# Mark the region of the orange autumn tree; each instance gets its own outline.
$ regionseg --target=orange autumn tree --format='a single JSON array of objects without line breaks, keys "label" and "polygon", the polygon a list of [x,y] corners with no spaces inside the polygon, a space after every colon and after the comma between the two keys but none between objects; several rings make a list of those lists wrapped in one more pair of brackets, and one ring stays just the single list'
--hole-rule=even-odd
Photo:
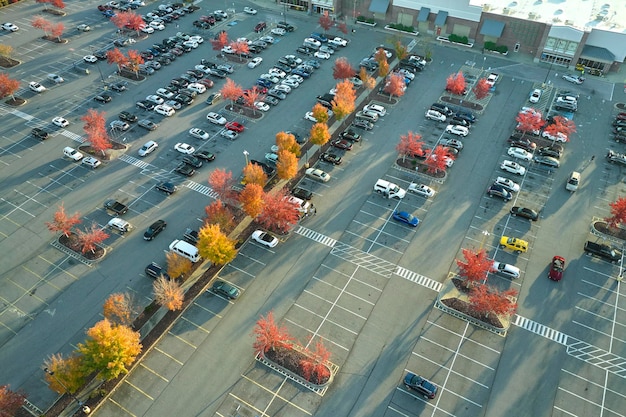
[{"label": "orange autumn tree", "polygon": [[208,180],[208,184],[212,189],[224,203],[229,204],[233,201],[234,192],[232,188],[234,181],[232,176],[232,172],[219,168],[217,168],[210,173]]},{"label": "orange autumn tree", "polygon": [[262,167],[256,164],[248,163],[243,169],[243,182],[246,184],[256,184],[262,187],[267,183],[268,178]]},{"label": "orange autumn tree", "polygon": [[310,139],[311,143],[315,145],[322,146],[327,143],[331,139],[331,135],[328,129],[328,126],[324,123],[317,123],[312,126],[310,133]]},{"label": "orange autumn tree", "polygon": [[14,93],[19,89],[20,83],[19,81],[11,78],[5,73],[0,73],[0,98],[4,98],[10,95],[14,102],[15,98]]},{"label": "orange autumn tree", "polygon": [[258,223],[268,229],[283,234],[288,232],[298,222],[300,215],[297,203],[289,201],[289,196],[284,189],[276,193],[268,194],[264,194],[264,207],[262,212],[257,218]]},{"label": "orange autumn tree", "polygon": [[112,323],[130,326],[139,313],[135,305],[132,295],[128,293],[113,293],[105,301],[103,305],[103,316]]},{"label": "orange autumn tree", "polygon": [[312,110],[313,116],[317,121],[319,123],[327,123],[329,119],[328,111],[326,107],[319,103],[317,103],[313,106]]},{"label": "orange autumn tree", "polygon": [[197,244],[198,251],[201,256],[216,265],[223,265],[233,260],[237,254],[237,250],[235,246],[236,241],[225,235],[220,229],[219,225],[205,225],[199,229],[199,238]]},{"label": "orange autumn tree", "polygon": [[263,198],[264,192],[262,186],[252,183],[247,183],[239,195],[239,201],[242,206],[242,210],[249,216],[254,218],[258,216],[263,210],[264,202]]},{"label": "orange autumn tree", "polygon": [[44,377],[50,389],[60,394],[71,393],[75,393],[84,385],[86,376],[81,366],[81,358],[78,354],[73,354],[67,358],[60,354],[54,354],[44,360],[44,365],[52,374],[45,372]]},{"label": "orange autumn tree", "polygon": [[361,67],[359,74],[359,78],[363,83],[363,85],[366,89],[371,90],[376,86],[376,82],[375,78],[371,77],[368,73],[365,67]]},{"label": "orange autumn tree", "polygon": [[293,134],[282,131],[276,134],[276,144],[279,150],[287,150],[293,153],[296,157],[300,157],[301,153],[301,149],[295,138]]},{"label": "orange autumn tree", "polygon": [[67,237],[69,237],[74,226],[75,226],[81,223],[80,214],[77,212],[70,216],[66,212],[62,202],[54,214],[53,221],[45,223],[49,230],[53,232],[60,232]]},{"label": "orange autumn tree", "polygon": [[276,165],[277,175],[280,179],[287,180],[295,177],[297,173],[298,169],[298,159],[295,154],[289,151],[284,149],[278,151],[278,160]]},{"label": "orange autumn tree", "polygon": [[337,92],[332,102],[332,110],[337,120],[341,120],[351,113],[355,110],[356,92],[352,83],[348,80],[343,80],[336,85]]},{"label": "orange autumn tree", "polygon": [[406,45],[402,44],[403,43],[399,40],[395,40],[397,41],[394,44],[394,48],[398,59],[401,60],[406,59],[409,53],[408,54],[408,49]]},{"label": "orange autumn tree", "polygon": [[205,207],[206,221],[207,224],[218,224],[223,232],[230,233],[234,229],[235,225],[234,217],[233,213],[222,201],[218,199],[213,202]]},{"label": "orange autumn tree", "polygon": [[167,273],[173,281],[174,280],[180,278],[190,271],[193,265],[189,259],[170,251],[166,252],[167,269]]},{"label": "orange autumn tree", "polygon": [[401,74],[393,73],[388,77],[387,82],[383,90],[383,91],[391,96],[401,97],[405,91],[405,83],[404,78]]},{"label": "orange autumn tree", "polygon": [[127,62],[126,64],[129,70],[135,73],[135,76],[138,77],[139,66],[144,63],[144,59],[138,51],[134,50],[127,50]]},{"label": "orange autumn tree", "polygon": [[95,253],[97,245],[107,239],[110,236],[95,223],[93,223],[92,226],[84,231],[80,229],[76,231],[78,238],[79,243],[81,246],[81,250],[83,254],[90,252]]}]

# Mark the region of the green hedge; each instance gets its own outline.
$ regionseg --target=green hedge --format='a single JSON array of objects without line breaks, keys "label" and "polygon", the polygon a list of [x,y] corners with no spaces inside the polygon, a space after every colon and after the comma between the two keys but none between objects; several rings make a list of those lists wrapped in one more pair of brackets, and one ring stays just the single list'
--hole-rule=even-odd
[{"label": "green hedge", "polygon": [[375,22],[376,21],[372,18],[367,18],[363,16],[358,16],[356,21],[363,22],[371,24],[374,24]]},{"label": "green hedge", "polygon": [[406,26],[402,24],[396,23],[392,23],[388,25],[391,28],[402,31],[407,32],[414,33],[415,31],[414,27],[410,26]]},{"label": "green hedge", "polygon": [[448,40],[451,42],[459,43],[464,44],[469,44],[469,40],[467,36],[460,36],[453,34],[452,34],[448,36]]},{"label": "green hedge", "polygon": [[496,43],[492,42],[485,42],[484,47],[485,50],[494,51],[504,54],[508,52],[508,47],[505,45],[497,45]]}]

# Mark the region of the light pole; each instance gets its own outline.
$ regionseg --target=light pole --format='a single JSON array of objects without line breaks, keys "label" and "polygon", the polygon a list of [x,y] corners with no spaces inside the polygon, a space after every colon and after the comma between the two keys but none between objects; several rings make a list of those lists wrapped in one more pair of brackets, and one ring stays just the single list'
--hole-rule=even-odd
[{"label": "light pole", "polygon": [[285,24],[287,23],[286,16],[287,7],[286,6],[286,0],[283,0],[284,11],[283,14],[283,20]]},{"label": "light pole", "polygon": [[68,390],[66,386],[55,376],[54,372],[49,369],[50,368],[45,367],[43,370],[48,374],[53,377],[56,381],[65,391],[68,394],[77,402],[79,406],[85,414],[90,414],[91,410],[86,404],[79,399],[72,393]]},{"label": "light pole", "polygon": [[484,56],[483,59],[483,64],[481,68],[481,71],[484,70],[484,66],[486,65],[486,56]]},{"label": "light pole", "polygon": [[544,80],[543,85],[545,86],[546,83],[549,75],[551,71],[552,67],[554,63],[554,58],[550,63],[550,65]]},{"label": "light pole", "polygon": [[243,153],[245,157],[246,163],[246,167],[249,163],[248,159],[249,153],[249,152],[245,150],[244,149]]}]

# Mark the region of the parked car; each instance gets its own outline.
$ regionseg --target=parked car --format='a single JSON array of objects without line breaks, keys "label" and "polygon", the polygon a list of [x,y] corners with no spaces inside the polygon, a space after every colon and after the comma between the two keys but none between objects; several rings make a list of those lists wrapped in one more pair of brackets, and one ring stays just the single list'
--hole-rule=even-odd
[{"label": "parked car", "polygon": [[538,103],[542,95],[542,90],[540,89],[534,89],[531,93],[529,99],[530,102],[533,103]]},{"label": "parked car", "polygon": [[48,139],[49,137],[49,133],[43,129],[39,128],[33,128],[31,131],[31,135],[39,139],[44,140]]},{"label": "parked car", "polygon": [[207,115],[207,120],[211,123],[218,125],[226,125],[227,121],[225,117],[224,118],[221,114],[214,112],[209,112]]},{"label": "parked car", "polygon": [[491,197],[496,196],[501,198],[506,202],[510,201],[512,198],[512,194],[506,189],[502,186],[494,183],[487,190],[487,194]]},{"label": "parked car", "polygon": [[351,150],[353,146],[352,142],[345,139],[338,139],[331,141],[331,146],[335,147],[339,149],[347,150]]},{"label": "parked car", "polygon": [[158,143],[152,140],[150,140],[141,147],[138,151],[138,155],[142,157],[146,156],[154,151],[158,148]]},{"label": "parked car", "polygon": [[150,241],[152,240],[161,232],[166,228],[167,224],[165,220],[157,220],[148,227],[143,236],[144,240]]},{"label": "parked car", "polygon": [[277,246],[279,242],[278,238],[267,232],[261,230],[257,230],[252,233],[251,238],[255,241],[260,244],[268,247],[273,248]]},{"label": "parked car", "polygon": [[322,182],[328,182],[330,179],[330,175],[327,173],[319,169],[313,168],[308,168],[305,172],[306,176]]},{"label": "parked car", "polygon": [[570,74],[566,74],[562,76],[562,78],[569,82],[579,85],[583,83],[585,80],[585,78],[581,76]]},{"label": "parked car", "polygon": [[534,210],[525,207],[515,206],[510,209],[511,216],[517,216],[522,217],[528,219],[532,221],[537,221],[538,219],[538,213]]},{"label": "parked car", "polygon": [[205,150],[199,150],[193,153],[195,157],[205,161],[210,162],[215,160],[215,156],[212,152]]},{"label": "parked car", "polygon": [[420,376],[410,372],[408,372],[404,378],[404,384],[407,389],[414,390],[418,392],[428,399],[434,399],[436,395],[437,391],[437,387],[431,382]]},{"label": "parked car", "polygon": [[512,237],[502,236],[500,240],[500,247],[503,249],[507,249],[512,250],[518,253],[522,253],[528,251],[528,242],[518,238]]},{"label": "parked car", "polygon": [[507,150],[507,154],[512,157],[526,161],[530,161],[533,157],[531,153],[521,148],[515,147],[511,147]]},{"label": "parked car", "polygon": [[190,155],[194,153],[195,149],[194,147],[188,144],[184,143],[177,143],[174,147],[175,150],[181,153],[186,155]]},{"label": "parked car", "polygon": [[419,219],[411,214],[405,211],[403,211],[395,210],[393,213],[392,218],[397,221],[408,225],[413,227],[417,227],[419,223]]},{"label": "parked car", "polygon": [[143,119],[138,122],[138,126],[139,126],[148,130],[152,131],[157,129],[158,128],[158,124],[146,119]]},{"label": "parked car", "polygon": [[520,185],[513,181],[507,178],[503,177],[497,177],[494,183],[506,189],[507,191],[512,192],[519,192],[520,190]]},{"label": "parked car", "polygon": [[327,152],[321,154],[320,155],[319,159],[325,162],[332,163],[330,164],[336,165],[340,165],[342,161],[341,157],[335,154]]},{"label": "parked car", "polygon": [[138,120],[137,116],[127,111],[123,111],[118,114],[119,119],[123,121],[130,122],[132,123],[137,121]]},{"label": "parked car", "polygon": [[501,169],[510,173],[516,174],[522,176],[526,173],[526,169],[522,166],[515,162],[507,160],[505,160],[501,163],[500,167]]},{"label": "parked car", "polygon": [[156,184],[155,188],[160,191],[168,195],[170,195],[176,192],[177,191],[177,187],[172,183],[170,182],[164,181],[157,184]]},{"label": "parked car", "polygon": [[237,299],[240,295],[240,290],[236,287],[231,284],[221,280],[217,280],[213,285],[210,290],[211,292],[222,296],[228,299]]},{"label": "parked car", "polygon": [[169,275],[167,274],[166,270],[159,265],[153,262],[151,264],[146,267],[144,271],[147,276],[151,278],[156,279],[162,276],[167,280],[171,279]]},{"label": "parked car", "polygon": [[435,195],[435,191],[431,188],[423,184],[411,183],[408,188],[408,191],[427,198],[431,197]]},{"label": "parked car", "polygon": [[430,109],[426,111],[425,116],[426,118],[430,120],[434,120],[440,122],[445,122],[446,120],[446,116],[436,110]]},{"label": "parked car", "polygon": [[521,273],[520,269],[512,265],[505,263],[494,261],[492,265],[492,272],[505,277],[512,279],[516,279],[520,277]]},{"label": "parked car", "polygon": [[557,255],[552,258],[552,260],[548,274],[549,279],[557,282],[561,280],[563,276],[563,272],[565,267],[565,258]]},{"label": "parked car", "polygon": [[538,164],[544,165],[552,168],[556,168],[560,167],[560,162],[558,159],[548,156],[541,155],[538,155],[534,156],[533,161]]},{"label": "parked car", "polygon": [[451,125],[451,124],[446,127],[445,132],[448,133],[454,134],[454,135],[466,137],[469,133],[469,129],[465,127],[456,125]]}]

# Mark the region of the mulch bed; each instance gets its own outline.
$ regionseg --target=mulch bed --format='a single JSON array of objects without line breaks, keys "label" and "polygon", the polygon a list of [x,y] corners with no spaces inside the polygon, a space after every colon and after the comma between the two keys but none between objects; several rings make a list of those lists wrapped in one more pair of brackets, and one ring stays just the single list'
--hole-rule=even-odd
[{"label": "mulch bed", "polygon": [[46,35],[42,37],[42,39],[55,43],[61,44],[65,44],[69,42],[67,39],[60,39],[56,37],[48,35]]},{"label": "mulch bed", "polygon": [[[442,299],[441,302],[448,307],[495,327],[500,328],[505,328],[497,316],[475,311],[468,302],[455,297],[452,298]],[[469,294],[470,290],[463,285],[464,281],[457,278],[453,278],[452,281],[458,291],[464,294]]]},{"label": "mulch bed", "polygon": [[23,99],[19,97],[15,97],[15,99],[10,99],[5,102],[6,104],[14,107],[18,107],[23,105],[27,103],[27,100]]},{"label": "mulch bed", "polygon": [[260,110],[255,110],[249,107],[236,104],[231,105],[227,105],[226,108],[228,110],[235,113],[238,113],[246,117],[254,119],[259,119],[264,116]]},{"label": "mulch bed", "polygon": [[66,16],[67,14],[66,12],[59,10],[46,8],[42,10],[44,11],[43,12],[51,14],[58,16]]},{"label": "mulch bed", "polygon": [[626,108],[626,103],[618,103],[614,106],[617,108],[621,110],[625,110]]},{"label": "mulch bed", "polygon": [[608,226],[607,222],[603,221],[598,221],[594,223],[594,228],[601,233],[615,237],[619,239],[626,240],[626,230],[620,228],[610,227]]},{"label": "mulch bed", "polygon": [[143,81],[147,78],[144,76],[139,74],[135,74],[134,72],[122,70],[118,71],[118,75],[125,78],[136,81]]},{"label": "mulch bed", "polygon": [[[101,160],[107,161],[111,160],[111,155],[105,152],[104,156],[101,151],[97,151],[90,145],[79,145],[79,150],[92,156],[96,157]],[[123,150],[127,146],[111,140],[112,150]]]},{"label": "mulch bed", "polygon": [[21,62],[17,60],[4,56],[0,56],[0,67],[7,68],[11,68],[16,66],[20,64]]},{"label": "mulch bed", "polygon": [[399,158],[396,162],[397,165],[410,170],[415,171],[418,167],[417,171],[421,174],[435,178],[445,178],[445,171],[432,172],[428,172],[429,166],[425,164],[419,162],[419,160],[410,158]]},{"label": "mulch bed", "polygon": [[63,234],[58,238],[58,242],[64,246],[75,252],[81,254],[85,258],[89,260],[94,261],[101,258],[105,254],[105,250],[101,247],[97,245],[95,250],[82,253],[82,247],[78,238],[77,234],[71,232],[69,237]]},{"label": "mulch bed", "polygon": [[[276,347],[278,348],[271,349],[264,353],[264,355],[267,359],[296,374],[302,378],[314,384],[321,385],[328,382],[330,378],[330,373],[323,375],[319,375],[314,368],[308,378],[305,376],[306,372],[302,365],[304,361],[311,360],[308,356],[302,352],[284,347]],[[326,369],[325,367],[321,369]]]},{"label": "mulch bed", "polygon": [[476,111],[481,111],[485,108],[482,105],[468,101],[453,97],[448,96],[444,96],[440,98],[442,99],[441,100],[447,103],[453,104],[459,106],[460,106]]}]

